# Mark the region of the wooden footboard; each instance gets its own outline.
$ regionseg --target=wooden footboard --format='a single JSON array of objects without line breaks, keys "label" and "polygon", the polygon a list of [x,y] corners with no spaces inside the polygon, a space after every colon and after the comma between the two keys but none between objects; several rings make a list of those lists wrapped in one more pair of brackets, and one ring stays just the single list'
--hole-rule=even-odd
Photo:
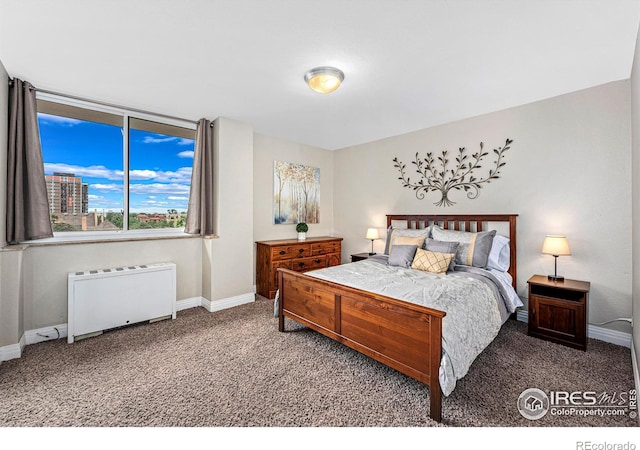
[{"label": "wooden footboard", "polygon": [[434,420],[441,422],[441,391],[439,383],[439,372],[442,342],[442,321],[444,312],[315,278],[286,269],[278,269],[279,303],[279,331],[285,331],[285,316],[350,347],[429,386],[430,390],[430,417]]}]

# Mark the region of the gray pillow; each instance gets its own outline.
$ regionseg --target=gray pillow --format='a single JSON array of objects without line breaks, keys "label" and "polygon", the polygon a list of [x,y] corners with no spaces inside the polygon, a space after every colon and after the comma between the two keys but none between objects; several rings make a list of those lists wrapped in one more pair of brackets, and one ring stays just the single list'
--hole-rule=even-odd
[{"label": "gray pillow", "polygon": [[471,266],[475,267],[486,268],[493,241],[496,234],[496,230],[477,233],[453,230],[446,230],[436,226],[432,227],[432,235],[434,239],[449,242],[454,241],[459,242],[459,246],[456,252],[455,260],[456,264]]},{"label": "gray pillow", "polygon": [[410,268],[417,250],[419,246],[413,245],[394,245],[388,258],[388,264],[392,266],[396,266],[406,268]]},{"label": "gray pillow", "polygon": [[432,239],[425,240],[425,249],[430,251],[442,253],[447,253],[451,254],[455,253],[459,246],[459,242],[455,241],[440,241]]},{"label": "gray pillow", "polygon": [[[426,239],[424,248],[429,251],[448,254],[456,254],[458,248],[460,244],[456,241],[440,241],[432,239]],[[455,257],[451,260],[448,271],[453,271],[456,264]]]}]

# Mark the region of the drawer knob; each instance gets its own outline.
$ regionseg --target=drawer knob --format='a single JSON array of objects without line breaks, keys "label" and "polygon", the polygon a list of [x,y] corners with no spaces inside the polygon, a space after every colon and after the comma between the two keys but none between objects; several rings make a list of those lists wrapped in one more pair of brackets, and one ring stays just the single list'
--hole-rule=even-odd
[{"label": "drawer knob", "polygon": [[279,253],[281,255],[283,255],[287,252],[285,250],[281,250]]},{"label": "drawer knob", "polygon": [[304,252],[304,249],[299,249],[299,253],[300,253]]},{"label": "drawer knob", "polygon": [[304,267],[305,263],[304,262],[300,262],[299,265],[299,267]]},{"label": "drawer knob", "polygon": [[322,261],[320,259],[316,259],[315,261],[316,263],[320,263]]}]

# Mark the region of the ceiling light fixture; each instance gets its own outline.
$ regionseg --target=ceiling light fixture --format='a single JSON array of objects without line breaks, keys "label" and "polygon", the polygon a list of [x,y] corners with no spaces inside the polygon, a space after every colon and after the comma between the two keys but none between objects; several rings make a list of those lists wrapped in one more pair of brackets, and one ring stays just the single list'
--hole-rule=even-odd
[{"label": "ceiling light fixture", "polygon": [[332,67],[325,66],[312,69],[305,74],[305,80],[311,89],[317,92],[325,94],[335,91],[340,85],[344,79],[344,73],[338,69]]}]

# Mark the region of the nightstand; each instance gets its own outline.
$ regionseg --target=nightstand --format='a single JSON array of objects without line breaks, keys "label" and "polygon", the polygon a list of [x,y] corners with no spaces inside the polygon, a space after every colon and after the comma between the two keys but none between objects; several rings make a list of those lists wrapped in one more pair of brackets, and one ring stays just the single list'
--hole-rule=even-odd
[{"label": "nightstand", "polygon": [[550,281],[547,276],[535,275],[528,280],[528,335],[533,336],[585,351],[587,346],[587,336],[586,332],[588,312],[588,297],[591,283],[584,281],[566,279],[562,281]]},{"label": "nightstand", "polygon": [[351,262],[354,262],[363,260],[368,259],[371,255],[367,252],[363,253],[351,254]]}]

